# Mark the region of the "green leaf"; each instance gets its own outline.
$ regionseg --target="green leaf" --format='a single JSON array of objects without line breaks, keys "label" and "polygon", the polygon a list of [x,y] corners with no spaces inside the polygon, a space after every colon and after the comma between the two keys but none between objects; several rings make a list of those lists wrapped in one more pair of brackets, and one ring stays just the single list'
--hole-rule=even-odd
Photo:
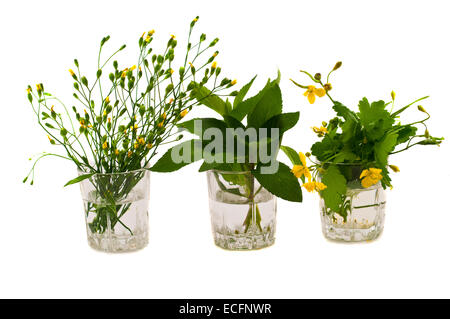
[{"label": "green leaf", "polygon": [[[151,167],[150,171],[161,172],[172,172],[177,170],[196,161],[201,159],[202,151],[202,144],[200,140],[190,140],[179,144],[171,148]],[[172,150],[176,154],[182,156],[187,159],[186,161],[175,162],[172,157]],[[190,153],[183,156],[185,151]],[[198,151],[199,156],[195,156]]]},{"label": "green leaf", "polygon": [[337,166],[331,165],[323,174],[321,182],[327,186],[321,193],[321,197],[324,199],[326,206],[335,212],[339,212],[341,204],[343,204],[342,198],[346,194],[347,186],[346,187],[347,182],[344,176],[340,172]]},{"label": "green leaf", "polygon": [[[226,123],[224,121],[214,118],[194,118],[194,119],[181,123],[177,125],[178,127],[183,128],[187,130],[191,133],[199,136],[202,138],[205,130],[211,128],[217,128],[224,132],[227,127]],[[195,129],[195,123],[201,123],[201,131],[199,126],[197,132]]]},{"label": "green leaf", "polygon": [[347,121],[351,121],[356,123],[358,122],[358,118],[356,114],[348,108],[339,102],[336,101],[334,104],[333,109],[336,111],[337,115],[342,117]]},{"label": "green leaf", "polygon": [[282,99],[280,87],[276,83],[273,87],[268,88],[251,112],[247,115],[247,126],[257,128],[261,127],[265,122],[274,116],[280,114],[282,111]]},{"label": "green leaf", "polygon": [[215,111],[221,115],[227,114],[227,106],[225,102],[216,95],[212,94],[211,91],[206,88],[202,86],[198,86],[192,90],[191,95],[195,98],[196,98],[198,102],[210,108]]},{"label": "green leaf", "polygon": [[249,114],[253,112],[254,109],[258,103],[268,90],[273,87],[279,83],[279,79],[275,79],[277,80],[271,81],[269,80],[263,89],[256,94],[256,95],[241,102],[235,105],[233,111],[229,114],[238,120],[241,121]]},{"label": "green leaf", "polygon": [[66,186],[78,183],[86,179],[87,179],[96,174],[97,173],[91,173],[87,174],[81,175],[71,180],[64,185],[65,188]]},{"label": "green leaf", "polygon": [[256,77],[255,75],[252,80],[241,88],[234,100],[233,107],[234,108],[239,104],[242,102],[246,95],[253,83]]},{"label": "green leaf", "polygon": [[274,195],[278,197],[289,201],[298,202],[302,202],[302,191],[299,183],[297,178],[292,174],[289,167],[283,163],[278,162],[279,167],[277,172],[273,174],[261,174],[261,166],[252,172],[255,177],[261,185]]},{"label": "green leaf", "polygon": [[224,122],[226,123],[228,127],[233,128],[245,128],[244,124],[243,124],[239,121],[233,117],[228,115],[224,115],[223,118],[224,118]]},{"label": "green leaf", "polygon": [[388,111],[385,110],[385,105],[386,105],[384,101],[379,101],[369,104],[367,98],[363,98],[359,103],[359,109],[360,111],[359,115],[361,120],[361,124],[365,132],[368,139],[374,141],[378,140],[393,126],[394,120],[391,116]]},{"label": "green leaf", "polygon": [[383,140],[379,142],[374,145],[375,158],[380,168],[381,167],[382,168],[386,166],[388,162],[388,157],[390,152],[392,152],[397,144],[397,139],[398,135],[396,133],[390,132],[383,138]]},{"label": "green leaf", "polygon": [[298,112],[294,112],[290,113],[286,113],[278,114],[272,117],[263,124],[262,123],[261,128],[266,128],[270,129],[273,128],[277,128],[280,130],[279,133],[280,137],[288,130],[294,127],[297,123],[298,122],[300,113]]},{"label": "green leaf", "polygon": [[408,141],[412,136],[415,136],[417,129],[416,127],[407,125],[401,128],[397,131],[398,136],[397,141],[397,145]]},{"label": "green leaf", "polygon": [[293,149],[287,146],[281,146],[280,148],[286,155],[292,163],[294,165],[302,165],[299,154]]}]

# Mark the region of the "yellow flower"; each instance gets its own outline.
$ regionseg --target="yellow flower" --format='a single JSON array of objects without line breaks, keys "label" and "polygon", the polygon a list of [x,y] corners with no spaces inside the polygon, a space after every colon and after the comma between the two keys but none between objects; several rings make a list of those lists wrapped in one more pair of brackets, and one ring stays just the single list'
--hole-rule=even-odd
[{"label": "yellow flower", "polygon": [[186,116],[188,112],[188,109],[183,110],[180,114],[181,119],[182,118]]},{"label": "yellow flower", "polygon": [[41,84],[36,84],[37,91],[42,91],[42,88]]},{"label": "yellow flower", "polygon": [[146,33],[145,31],[144,31],[141,37],[141,38],[145,38],[144,37]]},{"label": "yellow flower", "polygon": [[193,68],[195,66],[191,63],[193,62],[189,62],[190,67]]},{"label": "yellow flower", "polygon": [[174,72],[174,70],[173,69],[169,69],[170,74],[173,74]]},{"label": "yellow flower", "polygon": [[323,190],[327,188],[328,187],[324,184],[320,182],[312,181],[305,183],[302,186],[309,192],[317,191],[318,192]]},{"label": "yellow flower", "polygon": [[165,111],[162,115],[163,120],[165,120],[167,116],[166,112]]},{"label": "yellow flower", "polygon": [[145,143],[145,139],[141,137],[138,139],[139,144],[144,145]]},{"label": "yellow flower", "polygon": [[326,83],[325,85],[324,83],[324,87],[325,91],[329,91],[332,90],[332,85],[330,83]]},{"label": "yellow flower", "polygon": [[313,129],[314,133],[318,134],[319,137],[323,137],[327,132],[328,134],[327,128],[323,126],[322,126],[319,128],[314,126],[313,128],[312,126],[312,131]]},{"label": "yellow flower", "polygon": [[306,164],[306,159],[305,155],[301,152],[299,152],[299,156],[302,164],[300,165],[294,165],[294,166],[291,171],[293,173],[296,178],[300,178],[303,176],[307,177],[309,182],[310,180],[311,182],[311,175],[309,170]]},{"label": "yellow flower", "polygon": [[216,69],[217,67],[217,63],[218,62],[214,61],[211,66],[212,69]]},{"label": "yellow flower", "polygon": [[172,38],[173,40],[177,37],[176,36],[172,34],[171,36],[171,40]]},{"label": "yellow flower", "polygon": [[29,87],[28,86],[27,91],[28,94],[31,93],[31,87]]},{"label": "yellow flower", "polygon": [[164,124],[164,121],[162,121],[156,125],[160,128],[162,128]]},{"label": "yellow flower", "polygon": [[128,158],[129,157],[131,157],[133,153],[131,150],[127,153]]},{"label": "yellow flower", "polygon": [[134,148],[137,149],[139,146],[138,142],[135,142],[134,144]]},{"label": "yellow flower", "polygon": [[213,57],[216,57],[218,55],[218,51],[216,51],[215,53],[214,51]]},{"label": "yellow flower", "polygon": [[379,182],[383,177],[381,174],[382,170],[380,169],[374,168],[364,169],[360,176],[360,179],[362,179],[361,183],[364,188],[367,188]]},{"label": "yellow flower", "polygon": [[309,102],[312,104],[315,102],[315,96],[322,97],[326,94],[326,91],[322,88],[316,88],[315,86],[311,85],[309,85],[306,92],[305,91],[304,96],[307,96]]},{"label": "yellow flower", "polygon": [[400,172],[400,170],[398,166],[394,165],[389,165],[390,168],[395,172]]},{"label": "yellow flower", "polygon": [[133,128],[135,129],[133,130],[137,130],[138,129],[138,125],[136,123]]},{"label": "yellow flower", "polygon": [[73,70],[71,69],[68,70],[71,75],[72,76],[76,75],[75,74]]},{"label": "yellow flower", "polygon": [[102,147],[103,149],[107,149],[108,147],[108,143],[105,141],[102,145]]},{"label": "yellow flower", "polygon": [[193,22],[197,22],[198,20],[199,19],[195,18],[194,17]]},{"label": "yellow flower", "polygon": [[149,143],[145,146],[149,149],[152,148],[153,144],[152,146],[152,143]]},{"label": "yellow flower", "polygon": [[152,36],[148,35],[145,40],[147,43],[150,41],[151,37]]},{"label": "yellow flower", "polygon": [[134,65],[129,69],[132,71],[133,71],[137,68],[136,65]]},{"label": "yellow flower", "polygon": [[152,36],[155,32],[155,30],[150,30],[148,33],[149,36]]},{"label": "yellow flower", "polygon": [[108,104],[110,101],[110,99],[108,95],[105,99],[105,104]]},{"label": "yellow flower", "polygon": [[237,81],[235,78],[231,83],[231,85],[235,85],[237,82]]},{"label": "yellow flower", "polygon": [[175,99],[171,98],[168,103],[169,104],[171,104],[175,101],[173,100]]},{"label": "yellow flower", "polygon": [[119,150],[117,148],[115,151],[115,155],[119,155]]}]

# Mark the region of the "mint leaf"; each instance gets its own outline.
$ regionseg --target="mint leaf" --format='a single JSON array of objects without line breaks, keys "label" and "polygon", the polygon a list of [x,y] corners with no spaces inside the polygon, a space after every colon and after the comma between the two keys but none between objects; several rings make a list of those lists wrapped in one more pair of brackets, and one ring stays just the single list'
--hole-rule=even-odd
[{"label": "mint leaf", "polygon": [[266,91],[258,102],[253,109],[251,113],[249,113],[247,117],[247,121],[248,127],[252,127],[257,128],[261,127],[264,123],[272,117],[281,113],[282,111],[282,99],[280,87],[276,83],[275,85],[266,90]]},{"label": "mint leaf", "polygon": [[[196,161],[201,159],[202,144],[200,140],[190,140],[181,143],[171,148],[151,167],[150,171],[161,172],[172,172],[177,170]],[[172,153],[173,149],[176,155],[183,156],[183,159],[188,159],[185,161],[175,162]],[[195,156],[197,151],[200,156]],[[189,152],[188,154],[184,154],[185,151]]]},{"label": "mint leaf", "polygon": [[289,167],[283,163],[278,162],[279,168],[277,172],[273,174],[261,174],[261,168],[259,167],[252,172],[255,177],[261,185],[274,195],[278,197],[289,201],[298,202],[302,202],[302,191],[299,183],[297,178],[292,174]]},{"label": "mint leaf", "polygon": [[211,93],[211,91],[207,89],[208,88],[202,86],[198,86],[192,90],[191,95],[192,97],[196,98],[198,102],[210,108],[215,111],[221,115],[227,114],[227,106],[225,102],[217,96]]}]

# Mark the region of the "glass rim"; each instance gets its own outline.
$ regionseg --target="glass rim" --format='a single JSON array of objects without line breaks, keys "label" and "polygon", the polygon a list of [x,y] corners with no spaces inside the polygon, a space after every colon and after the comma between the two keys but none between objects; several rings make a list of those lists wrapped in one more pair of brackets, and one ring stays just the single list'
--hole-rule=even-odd
[{"label": "glass rim", "polygon": [[[93,175],[91,176],[112,176],[117,175],[128,174],[137,173],[142,171],[146,171],[150,172],[150,168],[141,168],[133,170],[120,172],[106,173],[92,173]],[[78,173],[85,174],[90,174],[91,172],[81,170],[80,168],[77,168]]]}]

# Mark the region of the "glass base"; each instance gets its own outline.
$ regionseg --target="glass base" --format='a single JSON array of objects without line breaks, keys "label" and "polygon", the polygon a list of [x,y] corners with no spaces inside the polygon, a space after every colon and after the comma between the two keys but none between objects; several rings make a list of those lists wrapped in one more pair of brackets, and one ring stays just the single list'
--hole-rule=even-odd
[{"label": "glass base", "polygon": [[213,235],[215,244],[219,247],[228,250],[256,250],[268,247],[275,243],[275,236],[274,225],[270,226],[266,228],[261,231],[256,225],[252,225],[245,233],[237,233],[229,229],[217,229],[213,231]]},{"label": "glass base", "polygon": [[383,230],[383,225],[374,225],[370,227],[366,228],[342,228],[336,227],[333,225],[322,222],[322,229],[324,236],[328,239],[336,241],[355,242],[375,240],[382,232]]},{"label": "glass base", "polygon": [[88,237],[88,243],[90,247],[96,250],[104,252],[113,253],[117,253],[130,252],[142,249],[148,245],[148,231],[128,236],[119,235],[111,234],[90,234]]}]

